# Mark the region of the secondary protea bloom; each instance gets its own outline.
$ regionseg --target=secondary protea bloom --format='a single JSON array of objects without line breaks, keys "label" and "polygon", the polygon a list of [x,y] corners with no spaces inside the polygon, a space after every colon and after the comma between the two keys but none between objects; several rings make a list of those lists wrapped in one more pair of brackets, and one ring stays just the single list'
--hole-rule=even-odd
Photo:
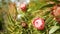
[{"label": "secondary protea bloom", "polygon": [[22,11],[26,11],[27,9],[26,4],[24,3],[22,3],[20,7],[20,8]]},{"label": "secondary protea bloom", "polygon": [[16,3],[17,10],[27,11],[25,10],[27,9],[26,6],[28,3],[29,5],[30,0],[10,0],[15,3]]},{"label": "secondary protea bloom", "polygon": [[38,17],[39,18],[35,18],[32,23],[34,27],[38,29],[39,30],[43,30],[44,28],[44,20],[43,19]]},{"label": "secondary protea bloom", "polygon": [[22,23],[21,21],[21,25],[23,28],[27,28],[27,24],[23,21]]},{"label": "secondary protea bloom", "polygon": [[54,16],[57,16],[55,17],[60,16],[60,7],[56,6],[53,7],[53,12]]},{"label": "secondary protea bloom", "polygon": [[60,21],[60,6],[54,6],[53,9],[53,13],[52,11],[53,15],[53,17],[54,15],[56,19],[59,23]]}]

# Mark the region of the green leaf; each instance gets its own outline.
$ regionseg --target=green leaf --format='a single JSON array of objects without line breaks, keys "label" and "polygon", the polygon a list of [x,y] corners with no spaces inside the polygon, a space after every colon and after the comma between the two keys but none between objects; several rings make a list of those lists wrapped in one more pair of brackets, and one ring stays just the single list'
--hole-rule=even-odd
[{"label": "green leaf", "polygon": [[52,21],[53,17],[48,17],[45,22],[46,23],[50,23],[48,22]]},{"label": "green leaf", "polygon": [[50,29],[49,34],[55,33],[54,32],[59,29],[59,26],[54,26]]}]

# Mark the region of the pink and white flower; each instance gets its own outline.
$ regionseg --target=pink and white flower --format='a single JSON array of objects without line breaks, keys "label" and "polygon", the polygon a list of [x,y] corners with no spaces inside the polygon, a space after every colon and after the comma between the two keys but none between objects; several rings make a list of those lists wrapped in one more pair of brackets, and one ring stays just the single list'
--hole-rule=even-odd
[{"label": "pink and white flower", "polygon": [[44,20],[41,18],[35,18],[32,23],[34,27],[38,29],[39,30],[43,30],[44,28]]}]

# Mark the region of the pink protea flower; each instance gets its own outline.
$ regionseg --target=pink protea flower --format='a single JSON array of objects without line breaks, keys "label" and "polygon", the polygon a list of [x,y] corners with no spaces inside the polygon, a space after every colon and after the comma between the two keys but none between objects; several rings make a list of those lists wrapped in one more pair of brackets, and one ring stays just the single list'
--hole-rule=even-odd
[{"label": "pink protea flower", "polygon": [[43,30],[44,28],[44,24],[45,26],[44,20],[41,18],[35,18],[32,23],[34,27],[38,29],[39,30]]},{"label": "pink protea flower", "polygon": [[20,5],[20,9],[23,11],[26,11],[27,9],[26,5],[27,4],[23,3]]}]

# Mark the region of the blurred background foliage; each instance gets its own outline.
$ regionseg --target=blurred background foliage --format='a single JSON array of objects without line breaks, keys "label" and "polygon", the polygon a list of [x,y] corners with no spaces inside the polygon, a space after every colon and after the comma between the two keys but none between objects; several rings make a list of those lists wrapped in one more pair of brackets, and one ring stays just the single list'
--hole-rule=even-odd
[{"label": "blurred background foliage", "polygon": [[[0,34],[49,34],[49,32],[54,34],[60,34],[60,29],[59,28],[60,26],[59,24],[58,25],[56,20],[54,20],[54,16],[51,15],[51,13],[48,8],[50,8],[55,5],[54,4],[50,4],[46,2],[52,1],[55,2],[56,4],[60,3],[59,0],[30,0],[30,3],[28,4],[28,6],[27,5],[28,8],[26,13],[22,12],[22,11],[18,11],[16,7],[16,3],[15,3],[16,1],[19,1],[19,0],[15,0],[15,2],[12,2],[11,0],[0,0]],[[45,30],[42,31],[37,30],[35,28],[33,28],[33,26],[32,26],[31,22],[33,18],[37,16],[41,17],[45,19],[46,24],[45,24]],[[20,25],[22,20],[24,21],[27,22],[28,26],[27,30],[26,28],[22,28],[22,26]],[[16,18],[19,13],[22,14],[22,19],[19,20],[18,22]],[[57,29],[55,30],[55,28]],[[52,31],[54,29],[54,31]],[[20,1],[22,1],[20,0]],[[52,26],[54,26],[52,27]],[[50,31],[50,30],[52,30]],[[33,9],[33,10],[32,9]],[[59,29],[59,30],[58,29]],[[57,31],[56,31],[57,30]]]}]

